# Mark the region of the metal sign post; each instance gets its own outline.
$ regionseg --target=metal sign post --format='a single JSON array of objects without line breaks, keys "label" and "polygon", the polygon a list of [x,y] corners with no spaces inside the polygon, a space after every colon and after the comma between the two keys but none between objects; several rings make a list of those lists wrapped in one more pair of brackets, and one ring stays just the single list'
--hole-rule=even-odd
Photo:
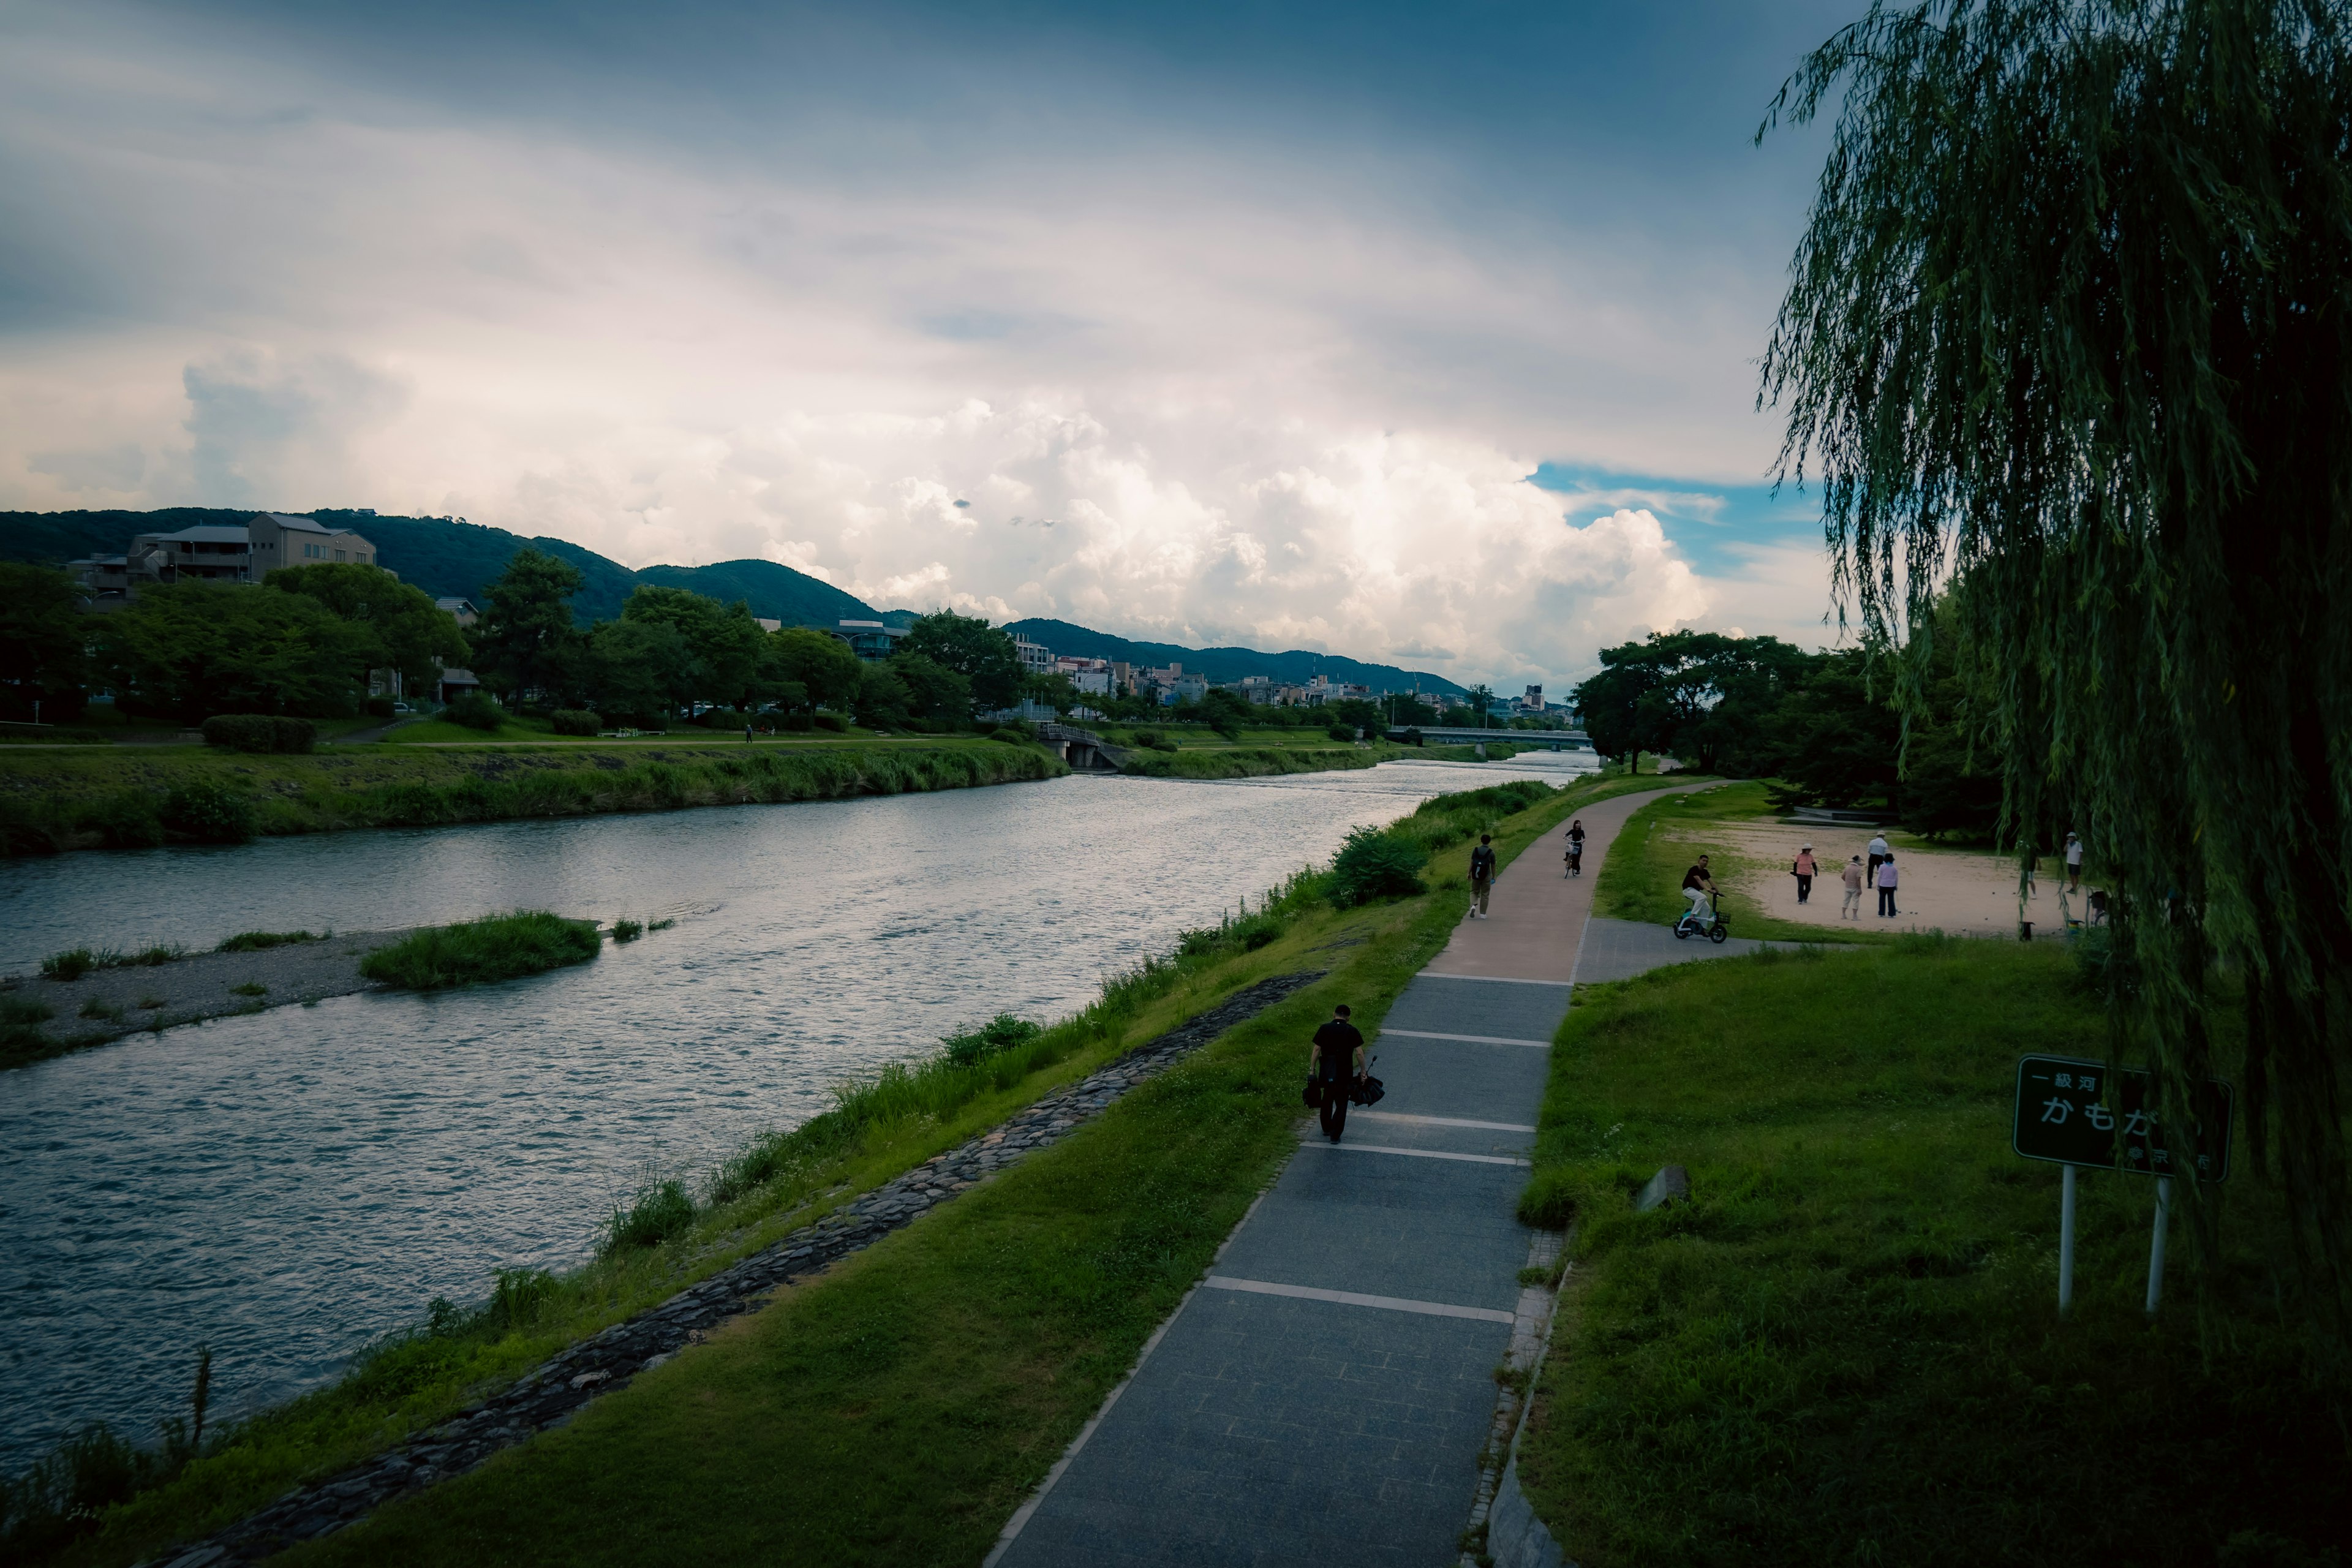
[{"label": "metal sign post", "polygon": [[2012,1150],[2021,1156],[2063,1165],[2058,1304],[2062,1312],[2071,1305],[2078,1168],[2106,1169],[2156,1176],[2158,1188],[2146,1307],[2152,1315],[2159,1305],[2173,1173],[2191,1172],[2200,1182],[2221,1182],[2228,1174],[2233,1101],[2231,1086],[2219,1079],[2200,1079],[2195,1090],[2185,1139],[2178,1138],[2179,1126],[2160,1126],[2152,1110],[2154,1082],[2148,1072],[2077,1059],[2029,1055],[2019,1061],[2012,1135]]}]

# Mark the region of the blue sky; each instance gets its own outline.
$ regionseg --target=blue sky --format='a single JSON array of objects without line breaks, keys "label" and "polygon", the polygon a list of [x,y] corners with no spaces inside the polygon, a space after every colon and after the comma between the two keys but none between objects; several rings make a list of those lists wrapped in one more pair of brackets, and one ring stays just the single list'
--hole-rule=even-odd
[{"label": "blue sky", "polygon": [[438,512],[573,539],[634,564],[760,556],[811,571],[877,602],[1065,617],[1135,637],[1323,648],[1497,683],[1572,680],[1605,644],[1679,624],[1827,639],[1817,524],[1804,497],[1765,493],[1779,424],[1754,408],[1756,366],[1823,147],[1818,131],[1750,140],[1781,78],[1857,6],[1349,5],[149,5],[0,0],[0,506],[352,505]]}]

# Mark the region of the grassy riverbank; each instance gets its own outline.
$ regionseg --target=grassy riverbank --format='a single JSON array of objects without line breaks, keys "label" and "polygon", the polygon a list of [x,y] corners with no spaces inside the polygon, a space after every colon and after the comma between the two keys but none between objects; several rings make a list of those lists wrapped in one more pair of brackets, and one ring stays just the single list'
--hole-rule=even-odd
[{"label": "grassy riverbank", "polygon": [[83,748],[0,752],[0,847],[12,856],[96,847],[143,847],[169,842],[236,842],[252,837],[829,798],[978,786],[1060,776],[1067,766],[1038,747],[975,740],[925,743],[747,745],[739,741],[504,748],[359,747],[308,755],[245,755],[194,747]]},{"label": "grassy riverbank", "polygon": [[[1139,751],[1130,753],[1121,771],[1134,775],[1214,780],[1369,768],[1384,762],[1412,759],[1471,762],[1478,760],[1470,746],[1416,747],[1381,742],[1361,745],[1327,742],[1297,745],[1185,745],[1173,752]],[[1489,761],[1503,761],[1517,753],[1509,745],[1498,743],[1489,747]]]},{"label": "grassy riverbank", "polygon": [[[1862,952],[1780,955],[1673,967],[1622,984],[1582,987],[1555,1049],[1530,1200],[1578,1221],[1575,1266],[1519,1460],[1523,1485],[1570,1557],[1593,1568],[1758,1562],[1937,1564],[2072,1560],[2157,1563],[2318,1564],[2347,1545],[2339,1508],[2352,1458],[2340,1415],[2351,1393],[2338,1355],[2297,1337],[2313,1314],[2274,1290],[2270,1263],[2289,1247],[2276,1204],[2242,1160],[2225,1192],[2219,1265],[2196,1270],[2185,1226],[2176,1220],[2166,1304],[2153,1324],[2142,1314],[2154,1184],[2116,1173],[2083,1176],[2074,1309],[2062,1321],[2054,1309],[2060,1171],[2017,1158],[2009,1146],[2014,1063],[2021,1050],[2106,1056],[2104,1014],[2063,949],[1915,936]],[[1636,1215],[1629,1195],[1666,1162],[1688,1167],[1692,1204]]]},{"label": "grassy riverbank", "polygon": [[[63,1560],[122,1564],[232,1520],[305,1478],[329,1474],[464,1407],[470,1390],[493,1386],[925,1160],[1264,976],[1315,968],[1329,975],[1127,1099],[1086,1130],[940,1209],[583,1413],[577,1421],[306,1553],[404,1560],[721,1561],[783,1552],[814,1561],[972,1562],[1123,1370],[1289,1148],[1302,1038],[1334,999],[1376,1018],[1461,916],[1462,871],[1452,854],[1423,897],[1340,911],[1312,878],[1110,985],[1087,1011],[995,1052],[954,1053],[845,1094],[837,1112],[762,1142],[671,1196],[656,1183],[621,1216],[600,1259],[563,1278],[509,1276],[480,1309],[436,1308],[433,1325],[388,1344],[341,1384],[248,1422],[165,1485],[104,1511],[102,1531]],[[1498,825],[1508,855],[1583,804],[1644,781],[1503,787],[1542,803]],[[1456,847],[1507,807],[1462,802],[1414,813],[1413,838]]]}]

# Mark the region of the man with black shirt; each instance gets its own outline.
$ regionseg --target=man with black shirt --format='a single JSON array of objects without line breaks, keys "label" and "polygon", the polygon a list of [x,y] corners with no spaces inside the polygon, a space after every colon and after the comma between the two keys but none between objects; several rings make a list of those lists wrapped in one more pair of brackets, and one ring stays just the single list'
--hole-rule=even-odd
[{"label": "man with black shirt", "polygon": [[1320,1026],[1313,1037],[1309,1072],[1321,1087],[1319,1112],[1322,1130],[1333,1144],[1341,1141],[1352,1082],[1364,1071],[1364,1037],[1349,1022],[1349,1008],[1345,1004],[1336,1006],[1334,1017]]},{"label": "man with black shirt", "polygon": [[1709,860],[1707,855],[1702,854],[1685,874],[1682,881],[1682,891],[1694,913],[1705,907],[1711,917],[1717,891],[1708,868]]},{"label": "man with black shirt", "polygon": [[1482,834],[1479,844],[1471,853],[1469,871],[1473,902],[1472,918],[1486,918],[1489,897],[1496,868],[1496,856],[1491,846],[1491,836]]}]

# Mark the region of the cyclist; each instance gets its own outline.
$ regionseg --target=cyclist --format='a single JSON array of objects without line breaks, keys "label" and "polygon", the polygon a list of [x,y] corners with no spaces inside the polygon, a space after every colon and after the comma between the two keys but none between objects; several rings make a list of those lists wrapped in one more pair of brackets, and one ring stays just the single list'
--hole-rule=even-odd
[{"label": "cyclist", "polygon": [[1712,924],[1717,889],[1710,875],[1708,856],[1701,854],[1695,864],[1687,869],[1682,882],[1682,891],[1695,915],[1703,913]]},{"label": "cyclist", "polygon": [[1567,877],[1580,877],[1582,850],[1586,835],[1580,819],[1572,822],[1568,831],[1565,858]]}]

